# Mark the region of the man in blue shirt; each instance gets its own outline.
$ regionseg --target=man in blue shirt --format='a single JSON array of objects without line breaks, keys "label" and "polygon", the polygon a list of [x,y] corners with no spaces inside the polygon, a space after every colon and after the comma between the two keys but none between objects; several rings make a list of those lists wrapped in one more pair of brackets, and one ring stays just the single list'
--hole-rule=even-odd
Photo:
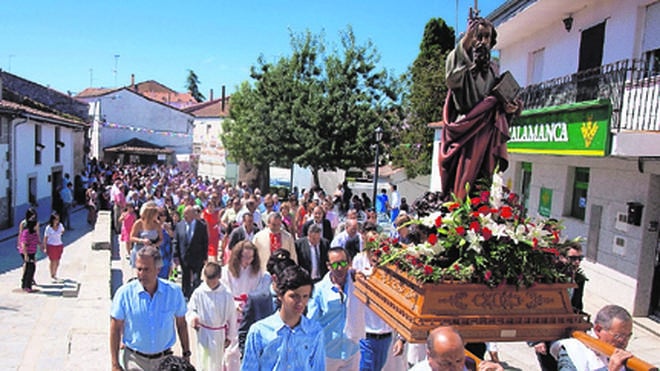
[{"label": "man in blue shirt", "polygon": [[347,251],[340,247],[333,247],[328,250],[328,260],[327,264],[329,271],[322,280],[316,284],[313,297],[309,304],[308,317],[319,322],[323,328],[325,335],[324,339],[325,343],[326,360],[327,370],[344,370],[351,371],[359,369],[359,339],[353,340],[347,335],[346,330],[348,300],[347,296],[350,264],[350,260]]},{"label": "man in blue shirt", "polygon": [[[158,247],[146,246],[138,252],[136,260],[137,279],[129,282],[120,287],[115,294],[111,309],[110,344],[112,370],[155,370],[164,358],[173,353],[171,348],[176,342],[175,324],[181,345],[183,357],[188,360],[191,354],[185,316],[187,307],[181,289],[170,282],[158,278],[158,273],[162,265],[162,259]],[[124,344],[124,349],[121,366],[119,360],[120,341]]]},{"label": "man in blue shirt", "polygon": [[325,371],[325,354],[323,344],[323,330],[318,323],[303,316],[304,311],[311,296],[313,286],[312,281],[307,271],[296,265],[285,268],[277,277],[277,294],[282,306],[276,313],[253,324],[248,333],[241,371],[267,371],[288,369],[310,371]]}]

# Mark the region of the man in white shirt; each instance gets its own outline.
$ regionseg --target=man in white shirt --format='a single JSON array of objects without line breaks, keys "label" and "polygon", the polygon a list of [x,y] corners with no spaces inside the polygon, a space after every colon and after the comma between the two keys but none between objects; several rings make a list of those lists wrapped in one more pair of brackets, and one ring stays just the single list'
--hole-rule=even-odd
[{"label": "man in white shirt", "polygon": [[392,223],[394,222],[400,211],[401,199],[400,195],[397,189],[397,185],[393,184],[390,184],[390,188],[391,192],[390,197],[390,219]]}]

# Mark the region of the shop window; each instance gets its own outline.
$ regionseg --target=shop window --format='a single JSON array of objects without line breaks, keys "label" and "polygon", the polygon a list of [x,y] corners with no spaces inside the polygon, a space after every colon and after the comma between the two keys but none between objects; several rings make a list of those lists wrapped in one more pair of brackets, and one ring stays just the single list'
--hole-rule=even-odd
[{"label": "shop window", "polygon": [[589,181],[589,169],[577,167],[575,169],[573,187],[573,196],[571,205],[570,216],[583,220],[585,219],[587,201],[587,197]]}]

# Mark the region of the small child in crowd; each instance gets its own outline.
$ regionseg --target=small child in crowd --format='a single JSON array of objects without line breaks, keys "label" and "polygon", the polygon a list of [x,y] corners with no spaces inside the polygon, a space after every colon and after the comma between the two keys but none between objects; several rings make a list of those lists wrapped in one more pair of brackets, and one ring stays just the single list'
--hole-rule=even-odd
[{"label": "small child in crowd", "polygon": [[193,291],[188,305],[187,320],[197,332],[197,367],[202,370],[223,370],[225,348],[237,342],[237,329],[236,310],[231,293],[220,283],[221,267],[217,262],[208,262],[203,270],[204,282]]}]

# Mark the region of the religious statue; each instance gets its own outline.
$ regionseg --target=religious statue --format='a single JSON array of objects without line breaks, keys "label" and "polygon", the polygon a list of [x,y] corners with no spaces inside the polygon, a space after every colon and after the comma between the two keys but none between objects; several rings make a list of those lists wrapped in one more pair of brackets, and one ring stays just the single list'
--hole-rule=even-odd
[{"label": "religious statue", "polygon": [[446,65],[446,83],[449,89],[443,112],[444,127],[442,133],[440,153],[440,170],[443,198],[449,201],[452,192],[459,198],[466,197],[466,182],[473,186],[477,179],[491,177],[497,166],[503,172],[508,166],[506,142],[509,138],[509,121],[521,112],[522,101],[515,99],[515,95],[507,97],[497,90],[502,80],[508,79],[509,85],[518,86],[508,73],[505,79],[499,76],[498,68],[491,60],[491,50],[496,43],[497,33],[491,22],[483,18],[470,16],[468,28],[465,34],[447,58]]}]

